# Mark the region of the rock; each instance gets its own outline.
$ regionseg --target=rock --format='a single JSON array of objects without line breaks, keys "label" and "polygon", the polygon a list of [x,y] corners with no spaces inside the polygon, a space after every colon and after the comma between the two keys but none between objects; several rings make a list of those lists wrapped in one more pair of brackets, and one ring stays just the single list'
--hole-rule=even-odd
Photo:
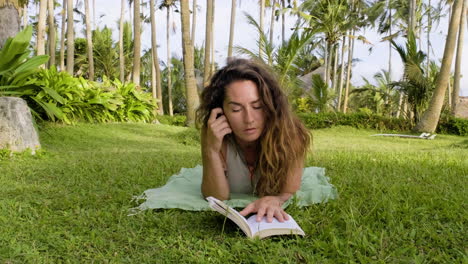
[{"label": "rock", "polygon": [[455,116],[459,118],[461,118],[468,119],[468,97],[460,97],[459,100],[458,104],[456,105]]},{"label": "rock", "polygon": [[32,116],[29,108],[23,99],[15,97],[0,97],[0,149],[4,149],[7,148],[14,152],[19,152],[30,149],[32,154],[35,154],[35,151],[40,148],[39,138],[34,126]]}]

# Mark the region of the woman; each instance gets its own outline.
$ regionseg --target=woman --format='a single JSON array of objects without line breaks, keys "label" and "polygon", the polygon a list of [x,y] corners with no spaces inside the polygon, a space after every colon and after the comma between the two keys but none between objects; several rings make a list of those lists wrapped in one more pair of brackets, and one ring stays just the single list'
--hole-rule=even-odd
[{"label": "woman", "polygon": [[205,197],[212,196],[222,200],[228,200],[231,193],[253,193],[261,197],[247,206],[240,213],[245,216],[251,213],[257,213],[257,221],[261,221],[264,215],[270,223],[274,217],[281,222],[289,218],[282,208],[282,204],[286,201],[300,188],[304,162],[310,143],[310,134],[303,125],[292,113],[286,97],[282,91],[274,75],[263,66],[252,61],[243,59],[235,59],[230,61],[212,77],[210,84],[202,91],[200,107],[197,111],[197,124],[201,126],[202,155],[203,167],[202,192]]}]

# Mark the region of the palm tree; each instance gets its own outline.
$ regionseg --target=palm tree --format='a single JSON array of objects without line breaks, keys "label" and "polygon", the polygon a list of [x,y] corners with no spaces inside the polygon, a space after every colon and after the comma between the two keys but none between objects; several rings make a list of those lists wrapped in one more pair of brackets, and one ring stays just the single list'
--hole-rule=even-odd
[{"label": "palm tree", "polygon": [[186,95],[187,101],[187,125],[193,126],[195,122],[195,111],[199,104],[199,97],[196,84],[194,69],[194,52],[192,44],[191,46],[190,33],[190,14],[188,5],[188,1],[181,1],[181,18],[182,32],[183,52],[183,56],[185,76]]},{"label": "palm tree", "polygon": [[440,73],[437,79],[435,90],[430,103],[429,108],[425,111],[423,116],[415,128],[416,131],[420,131],[433,133],[437,126],[443,104],[445,93],[450,76],[450,70],[454,53],[458,28],[460,24],[461,15],[463,7],[463,0],[455,0],[452,7],[452,14],[450,20],[449,28],[444,51]]},{"label": "palm tree", "polygon": [[312,85],[310,93],[310,96],[312,100],[312,105],[315,109],[316,112],[328,112],[333,109],[332,104],[335,95],[333,89],[330,89],[328,85],[327,85],[319,74],[312,74]]},{"label": "palm tree", "polygon": [[56,53],[56,31],[54,19],[55,18],[54,9],[54,0],[48,0],[48,23],[49,33],[48,37],[49,51],[49,57],[50,55],[49,64],[50,66],[56,64]]},{"label": "palm tree", "polygon": [[134,0],[133,6],[134,8],[133,20],[134,22],[133,27],[134,25],[134,43],[133,64],[132,79],[133,81],[136,85],[138,88],[140,85],[140,72],[141,44],[141,28],[140,5],[140,0]]},{"label": "palm tree", "polygon": [[236,0],[231,0],[231,11],[230,30],[229,38],[228,51],[228,57],[232,57],[233,42],[234,38],[234,33],[236,10]]},{"label": "palm tree", "polygon": [[124,47],[123,39],[124,31],[124,24],[125,4],[125,0],[121,0],[121,10],[119,22],[119,74],[120,80],[123,84],[125,80],[125,66]]},{"label": "palm tree", "polygon": [[87,47],[88,63],[89,69],[88,67],[89,72],[88,79],[90,80],[94,80],[94,67],[93,50],[92,33],[90,17],[91,18],[89,7],[89,0],[84,0],[85,2],[85,6],[86,26],[86,33]]},{"label": "palm tree", "polygon": [[[264,22],[265,4],[265,0],[260,0],[259,4],[260,9],[259,14],[259,24],[260,32],[264,33]],[[259,57],[263,57],[263,50],[262,43],[260,43],[259,48]]]},{"label": "palm tree", "polygon": [[61,71],[65,71],[65,37],[66,29],[65,31],[66,21],[66,10],[67,0],[63,0],[62,5],[62,9],[61,13],[62,17],[61,26],[60,48],[60,69]]},{"label": "palm tree", "polygon": [[464,35],[465,30],[464,26],[466,22],[466,17],[468,9],[468,0],[464,0],[463,3],[463,10],[462,8],[460,23],[458,35],[458,39],[456,55],[455,69],[454,82],[452,97],[452,113],[455,114],[456,109],[459,99],[460,88],[461,68],[461,62],[463,49]]},{"label": "palm tree", "polygon": [[166,35],[167,57],[167,65],[166,65],[168,73],[167,83],[168,89],[168,95],[169,99],[168,103],[169,111],[169,115],[172,116],[173,114],[172,94],[171,61],[171,48],[170,35],[172,22],[171,15],[171,9],[176,6],[175,0],[164,0],[159,7],[160,9],[164,7],[165,9],[166,7]]},{"label": "palm tree", "polygon": [[196,14],[197,8],[197,2],[198,1],[194,0],[192,2],[192,31],[191,35],[192,45],[193,47],[195,44],[195,38],[196,24],[196,20],[197,12]]},{"label": "palm tree", "polygon": [[163,114],[162,90],[161,83],[161,74],[157,50],[156,24],[155,11],[155,0],[150,0],[151,31],[152,51],[153,67],[154,71],[153,78],[155,81],[156,87],[152,86],[153,93],[152,94],[155,100],[159,98],[158,105],[159,114]]},{"label": "palm tree", "polygon": [[40,0],[39,16],[38,20],[37,39],[36,43],[37,47],[37,55],[44,55],[45,53],[45,37],[46,25],[47,5],[47,0]]},{"label": "palm tree", "polygon": [[399,87],[406,95],[409,103],[412,109],[412,115],[416,124],[419,121],[422,113],[426,106],[431,93],[433,89],[432,83],[428,81],[427,75],[428,77],[429,72],[424,73],[423,66],[426,55],[420,50],[418,50],[415,36],[413,32],[409,31],[406,44],[406,49],[398,45],[392,40],[391,43],[400,56],[404,65],[404,73],[403,80],[399,82],[394,82],[393,86]]},{"label": "palm tree", "polygon": [[211,75],[210,73],[211,71],[211,47],[212,43],[211,42],[211,38],[213,27],[212,23],[209,22],[212,21],[213,13],[213,0],[207,0],[206,18],[205,39],[205,46],[204,50],[205,50],[204,64],[203,85],[205,87],[207,86]]},{"label": "palm tree", "polygon": [[67,0],[67,53],[67,59],[66,66],[67,72],[71,75],[73,75],[74,69],[74,30],[73,23],[74,25],[73,16],[73,0]]},{"label": "palm tree", "polygon": [[14,37],[20,30],[21,25],[20,21],[19,12],[20,8],[29,2],[26,0],[0,0],[0,48],[2,48],[6,40],[10,37]]}]

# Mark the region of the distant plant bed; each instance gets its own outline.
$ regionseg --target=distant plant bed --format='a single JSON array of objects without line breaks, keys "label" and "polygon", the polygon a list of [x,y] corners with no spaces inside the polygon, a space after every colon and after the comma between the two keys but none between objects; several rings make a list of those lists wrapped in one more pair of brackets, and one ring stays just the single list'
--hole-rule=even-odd
[{"label": "distant plant bed", "polygon": [[74,77],[66,72],[60,72],[54,67],[47,69],[40,69],[40,66],[47,62],[49,56],[30,56],[31,52],[29,45],[32,35],[32,28],[28,27],[13,38],[7,40],[4,47],[0,51],[0,96],[13,96],[25,99],[34,116],[40,120],[59,121],[68,124],[79,122],[151,122],[154,118],[154,112],[156,105],[149,94],[137,90],[134,83],[122,83],[117,80],[111,80],[104,77],[102,83],[90,81],[80,77]]},{"label": "distant plant bed", "polygon": [[175,115],[171,116],[167,115],[162,115],[156,117],[161,124],[179,126],[185,126],[186,118],[186,116],[184,115]]},{"label": "distant plant bed", "polygon": [[[313,129],[327,128],[337,126],[348,126],[365,129],[375,129],[381,131],[410,131],[413,127],[410,121],[400,118],[392,118],[379,115],[364,113],[354,113],[346,114],[338,112],[333,112],[329,113],[319,113],[315,114],[307,113],[299,113],[298,116],[308,128]],[[449,118],[442,118],[439,123],[437,133],[461,135],[462,136],[468,135],[468,120],[451,117]]]}]

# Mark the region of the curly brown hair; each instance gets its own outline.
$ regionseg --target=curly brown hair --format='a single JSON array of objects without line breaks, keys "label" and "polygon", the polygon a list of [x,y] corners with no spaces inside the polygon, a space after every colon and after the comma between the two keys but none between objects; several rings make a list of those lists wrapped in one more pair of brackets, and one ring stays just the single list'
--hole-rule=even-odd
[{"label": "curly brown hair", "polygon": [[201,95],[201,102],[196,114],[197,127],[206,126],[212,109],[219,107],[222,109],[227,87],[232,82],[243,80],[249,80],[255,83],[258,89],[259,96],[264,106],[265,116],[265,127],[259,140],[260,144],[260,149],[257,166],[260,171],[260,176],[255,191],[260,196],[279,194],[286,183],[290,174],[294,171],[297,162],[305,159],[311,143],[311,134],[297,117],[293,114],[287,99],[280,86],[276,77],[267,66],[247,59],[229,59],[227,65],[214,74],[209,84],[203,91]]}]

